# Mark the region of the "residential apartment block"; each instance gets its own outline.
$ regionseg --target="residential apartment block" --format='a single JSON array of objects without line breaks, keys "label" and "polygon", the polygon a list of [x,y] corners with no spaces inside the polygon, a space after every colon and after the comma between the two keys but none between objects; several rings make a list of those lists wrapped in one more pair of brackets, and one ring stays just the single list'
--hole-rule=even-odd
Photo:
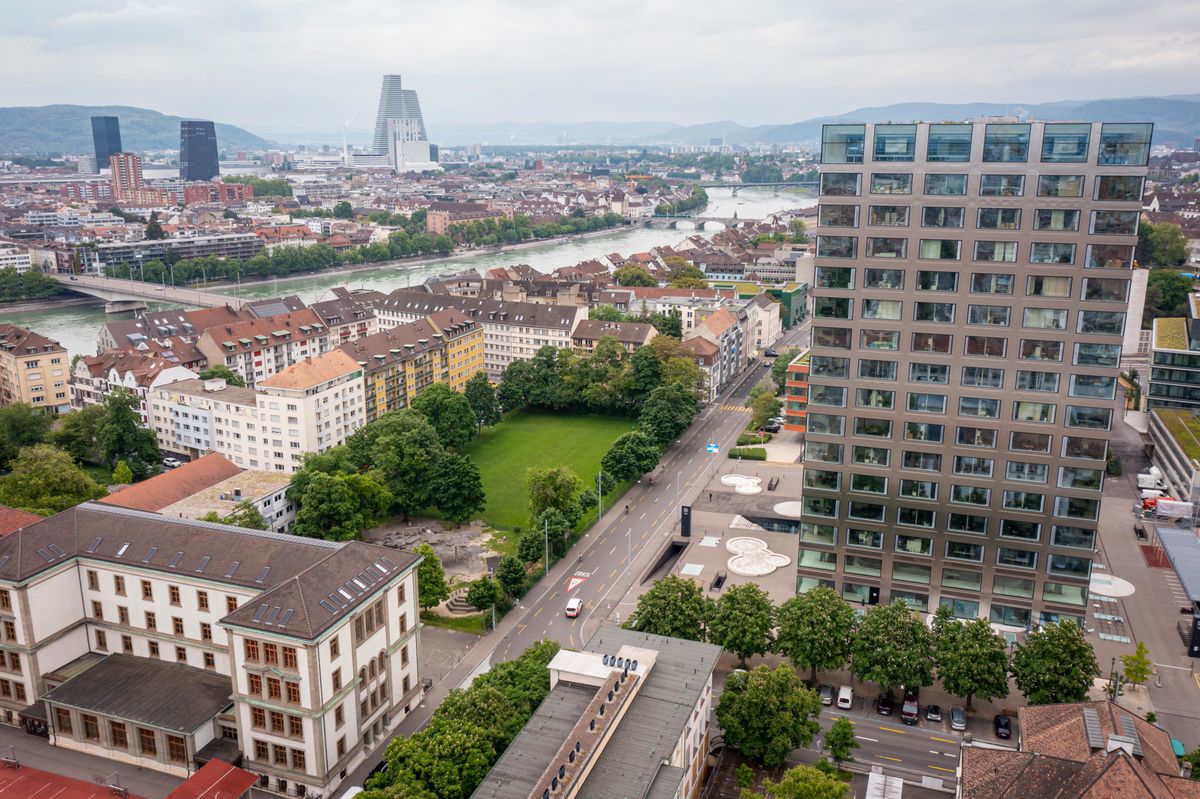
[{"label": "residential apartment block", "polygon": [[139,254],[145,262],[156,259],[165,261],[169,258],[180,260],[207,257],[219,257],[237,260],[247,260],[258,254],[263,248],[262,240],[251,233],[232,233],[130,242],[97,243],[95,250],[100,263],[107,266],[137,263]]},{"label": "residential apartment block", "polygon": [[243,767],[259,775],[259,786],[281,796],[330,796],[379,740],[387,736],[420,701],[415,555],[359,542],[342,544],[186,520],[94,503],[86,503],[0,538],[0,708],[6,721],[49,736],[53,745],[183,777],[214,756],[229,760],[244,753]]},{"label": "residential apartment block", "polygon": [[67,350],[56,341],[47,338],[27,328],[12,324],[0,323],[0,406],[21,403],[58,413],[70,408],[70,392],[67,384],[70,376]]},{"label": "residential apartment block", "polygon": [[742,372],[747,362],[747,316],[744,310],[739,309],[720,308],[702,317],[692,329],[683,335],[683,348],[694,354],[706,378],[707,402],[715,400],[720,391],[736,376]]},{"label": "residential apartment block", "polygon": [[1159,318],[1154,320],[1151,335],[1151,358],[1148,397],[1148,405],[1153,408],[1187,408],[1200,410],[1200,294],[1191,294],[1188,299],[1189,316],[1185,318]]},{"label": "residential apartment block", "polygon": [[1056,618],[1083,620],[1126,325],[1139,325],[1129,305],[1133,260],[1152,126],[1143,124],[1021,122],[1004,119],[960,124],[826,125],[823,130],[808,401],[806,460],[798,589],[826,583],[854,602],[902,601],[925,613],[947,604],[959,618],[981,616],[1014,633]]},{"label": "residential apartment block", "polygon": [[615,322],[589,319],[580,322],[571,336],[574,348],[584,353],[590,353],[594,351],[597,343],[603,338],[608,337],[614,338],[625,352],[631,354],[641,347],[650,343],[657,333],[653,325],[647,323],[627,322]]},{"label": "residential apartment block", "polygon": [[248,387],[253,388],[262,381],[301,360],[327,352],[331,347],[328,329],[314,310],[305,309],[208,328],[199,335],[197,345],[210,364],[223,364],[242,377]]}]

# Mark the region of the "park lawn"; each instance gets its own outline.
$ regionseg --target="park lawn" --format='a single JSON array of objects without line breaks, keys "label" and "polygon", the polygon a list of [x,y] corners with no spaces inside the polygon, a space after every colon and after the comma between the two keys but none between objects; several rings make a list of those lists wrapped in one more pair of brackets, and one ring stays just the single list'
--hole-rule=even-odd
[{"label": "park lawn", "polygon": [[627,418],[577,414],[558,414],[526,410],[513,413],[498,425],[487,429],[467,447],[467,453],[479,468],[486,497],[483,519],[494,527],[508,529],[528,526],[528,497],[524,476],[528,468],[565,465],[570,466],[586,488],[587,481],[595,479],[602,458],[616,439],[633,428],[633,421]]}]

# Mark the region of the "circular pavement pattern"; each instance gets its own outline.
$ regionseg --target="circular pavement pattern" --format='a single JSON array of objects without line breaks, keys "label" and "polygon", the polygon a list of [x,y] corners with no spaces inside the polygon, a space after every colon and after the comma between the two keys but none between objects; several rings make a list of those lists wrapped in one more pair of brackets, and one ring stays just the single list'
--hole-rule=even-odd
[{"label": "circular pavement pattern", "polygon": [[778,514],[794,518],[800,518],[803,511],[803,504],[798,501],[784,501],[775,505],[773,509]]},{"label": "circular pavement pattern", "polygon": [[770,551],[763,540],[749,537],[738,537],[727,540],[726,549],[735,554],[727,562],[729,570],[738,575],[755,577],[768,575],[790,563],[791,559],[787,556]]},{"label": "circular pavement pattern", "polygon": [[1108,574],[1093,574],[1090,580],[1089,589],[1091,594],[1115,598],[1130,596],[1136,591],[1135,586],[1127,580]]}]

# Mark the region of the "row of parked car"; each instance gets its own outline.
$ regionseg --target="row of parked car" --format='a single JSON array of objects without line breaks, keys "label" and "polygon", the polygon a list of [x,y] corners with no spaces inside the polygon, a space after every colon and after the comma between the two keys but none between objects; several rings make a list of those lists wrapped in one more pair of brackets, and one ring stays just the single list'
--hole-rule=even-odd
[{"label": "row of parked car", "polygon": [[[819,687],[819,693],[822,703],[827,706],[835,703],[839,709],[852,710],[854,698],[851,686],[844,685],[837,689],[836,694],[832,685],[824,684]],[[905,693],[900,711],[900,721],[907,725],[914,726],[918,724],[921,712],[919,701],[919,691],[914,689]],[[895,708],[894,695],[885,692],[880,694],[876,701],[875,709],[880,716],[893,716]],[[1011,720],[1007,715],[999,714],[993,718],[995,737],[1006,740],[1011,738]],[[957,731],[966,731],[966,711],[960,707],[952,707],[949,712],[950,729]],[[925,717],[928,722],[939,723],[943,721],[942,708],[936,704],[925,705]]]}]

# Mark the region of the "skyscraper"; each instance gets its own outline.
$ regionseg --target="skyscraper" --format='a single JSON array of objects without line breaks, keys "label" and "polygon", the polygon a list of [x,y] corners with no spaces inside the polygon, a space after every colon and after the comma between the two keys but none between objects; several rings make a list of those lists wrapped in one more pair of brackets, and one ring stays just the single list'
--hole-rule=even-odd
[{"label": "skyscraper", "polygon": [[387,155],[390,149],[394,149],[394,143],[389,143],[389,135],[388,124],[389,120],[414,120],[416,128],[416,135],[421,142],[428,140],[416,91],[403,89],[400,75],[384,75],[382,83],[373,143],[373,148],[376,155]]},{"label": "skyscraper", "polygon": [[110,158],[113,154],[122,152],[122,148],[118,116],[92,116],[91,121],[96,162],[97,168],[103,168],[109,164]]},{"label": "skyscraper", "polygon": [[798,588],[828,583],[851,601],[872,604],[900,600],[928,614],[945,604],[960,618],[982,617],[1014,632],[1059,619],[1084,620],[1118,381],[1124,329],[1140,325],[1140,310],[1129,303],[1135,245],[1152,131],[1150,124],[1020,122],[1008,119],[958,124],[830,124],[823,128]]},{"label": "skyscraper", "polygon": [[186,120],[181,122],[180,157],[180,178],[185,181],[208,181],[220,175],[215,127],[213,121]]}]

